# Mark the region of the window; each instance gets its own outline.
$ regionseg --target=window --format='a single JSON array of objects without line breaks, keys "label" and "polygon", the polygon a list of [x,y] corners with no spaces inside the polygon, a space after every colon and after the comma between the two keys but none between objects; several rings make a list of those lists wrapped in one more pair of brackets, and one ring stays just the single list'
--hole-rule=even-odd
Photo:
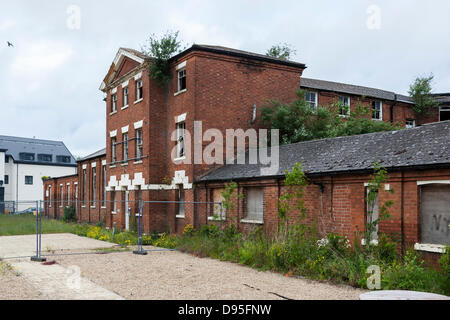
[{"label": "window", "polygon": [[124,87],[126,88],[123,88],[123,107],[128,106],[129,102],[129,91],[128,87]]},{"label": "window", "polygon": [[307,91],[305,94],[305,100],[312,108],[316,108],[318,103],[317,102],[317,93],[315,92],[311,92]]},{"label": "window", "polygon": [[225,209],[218,203],[223,203],[224,199],[222,193],[225,189],[213,189],[212,193],[213,203],[214,201],[212,216],[213,217],[217,219],[225,219]]},{"label": "window", "polygon": [[4,183],[5,185],[9,184],[9,175],[5,175],[4,178]]},{"label": "window", "polygon": [[439,121],[445,121],[450,120],[450,107],[448,106],[443,107],[445,106],[439,108]]},{"label": "window", "polygon": [[184,205],[185,198],[185,194],[184,190],[183,185],[178,185],[177,196],[177,201],[181,202],[182,203],[178,203],[178,210],[177,217],[185,217],[185,203]]},{"label": "window", "polygon": [[143,85],[142,80],[140,80],[136,82],[136,101],[141,100],[143,97]]},{"label": "window", "polygon": [[60,185],[60,207],[63,207],[63,200],[64,202],[63,195],[63,185]]},{"label": "window", "polygon": [[[375,198],[373,201],[373,203],[369,203],[368,198],[369,193],[369,189],[370,188],[366,187],[366,227],[368,224],[372,224],[378,220],[379,216],[378,194],[378,190],[374,192],[376,192]],[[371,235],[370,236],[370,241],[377,241],[378,239],[378,223],[375,223],[375,227]]]},{"label": "window", "polygon": [[177,72],[178,80],[178,92],[179,92],[186,89],[186,69],[182,69]]},{"label": "window", "polygon": [[123,161],[128,161],[128,133],[124,133],[123,136]]},{"label": "window", "polygon": [[115,190],[114,192],[113,190],[111,193],[111,199],[112,197],[111,201],[112,199],[113,208],[112,212],[115,213],[116,213],[117,209],[116,194]]},{"label": "window", "polygon": [[70,163],[71,161],[71,157],[69,156],[64,156],[60,155],[56,157],[56,161],[60,163]]},{"label": "window", "polygon": [[52,155],[46,154],[38,154],[38,161],[47,162],[52,162]]},{"label": "window", "polygon": [[87,176],[86,169],[83,169],[83,193],[82,197],[83,205],[86,205],[86,190]]},{"label": "window", "polygon": [[20,153],[19,156],[20,160],[27,161],[34,161],[35,159],[35,154],[33,153]]},{"label": "window", "polygon": [[33,185],[33,176],[25,176],[25,185]]},{"label": "window", "polygon": [[350,114],[350,97],[348,96],[340,96],[338,97],[339,107],[339,115],[342,116],[349,116]]},{"label": "window", "polygon": [[245,220],[250,220],[254,221],[263,222],[263,189],[261,188],[248,188],[246,194],[247,192],[247,199],[246,197],[247,205],[247,210]]},{"label": "window", "polygon": [[71,189],[70,185],[67,185],[67,201],[68,205],[70,205],[71,199]]},{"label": "window", "polygon": [[112,113],[117,111],[117,94],[113,94],[112,96],[112,100],[111,111]]},{"label": "window", "polygon": [[177,157],[180,158],[185,156],[185,123],[183,122],[181,122],[176,124],[177,134]]},{"label": "window", "polygon": [[373,100],[371,109],[372,111],[372,119],[377,120],[382,120],[382,103],[379,101],[374,101]]},{"label": "window", "polygon": [[92,206],[95,206],[96,196],[96,167],[93,167],[92,170]]},{"label": "window", "polygon": [[406,119],[406,123],[405,128],[414,128],[416,125],[416,123],[414,119]]},{"label": "window", "polygon": [[107,166],[103,165],[102,170],[103,185],[102,200],[102,206],[105,207],[106,207],[106,180],[107,182],[106,175],[106,167]]},{"label": "window", "polygon": [[48,188],[49,195],[48,198],[49,203],[49,207],[52,207],[52,188],[50,185]]},{"label": "window", "polygon": [[136,157],[137,159],[141,159],[143,154],[143,146],[142,133],[142,129],[137,129],[136,132]]},{"label": "window", "polygon": [[116,137],[112,137],[111,140],[111,153],[112,163],[115,163],[117,160],[117,156],[116,147],[117,149],[116,141],[117,141]]},{"label": "window", "polygon": [[427,244],[433,244],[450,246],[450,232],[448,227],[450,220],[450,184],[432,184],[422,185],[420,187],[420,235],[420,243]]}]

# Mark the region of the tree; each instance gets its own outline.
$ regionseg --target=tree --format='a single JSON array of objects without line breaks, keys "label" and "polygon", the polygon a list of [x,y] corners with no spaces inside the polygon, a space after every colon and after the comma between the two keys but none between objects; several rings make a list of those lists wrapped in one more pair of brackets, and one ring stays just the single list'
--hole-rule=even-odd
[{"label": "tree", "polygon": [[337,101],[329,106],[318,106],[313,108],[305,100],[305,92],[302,90],[297,90],[297,99],[288,104],[282,104],[275,100],[270,101],[269,104],[263,107],[261,118],[263,125],[270,128],[279,130],[281,144],[287,144],[318,139],[361,134],[374,132],[398,130],[402,127],[399,123],[393,124],[388,122],[371,120],[371,111],[369,106],[363,106],[359,102],[349,116],[342,118],[339,111],[346,107],[342,105]]},{"label": "tree", "polygon": [[290,60],[291,56],[295,54],[296,50],[292,48],[293,47],[289,44],[285,43],[283,44],[273,45],[266,53],[267,56],[278,58],[284,60]]},{"label": "tree", "polygon": [[413,100],[415,104],[413,108],[416,113],[420,115],[429,114],[433,111],[432,110],[438,107],[438,105],[435,100],[431,94],[432,89],[431,87],[431,83],[434,77],[432,73],[429,77],[417,77],[412,85],[411,83],[408,93]]},{"label": "tree", "polygon": [[179,31],[175,32],[167,31],[162,37],[158,37],[153,34],[147,39],[147,43],[141,47],[141,51],[150,57],[149,69],[150,77],[158,82],[162,86],[166,85],[170,80],[170,69],[168,60],[176,54],[180,52],[182,44],[178,38]]}]

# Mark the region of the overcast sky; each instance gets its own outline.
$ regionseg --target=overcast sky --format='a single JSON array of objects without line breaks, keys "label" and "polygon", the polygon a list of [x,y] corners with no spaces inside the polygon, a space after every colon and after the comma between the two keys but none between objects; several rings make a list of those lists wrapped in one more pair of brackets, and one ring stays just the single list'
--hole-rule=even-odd
[{"label": "overcast sky", "polygon": [[[75,156],[84,156],[105,146],[105,105],[99,87],[119,47],[140,48],[150,34],[160,34],[168,30],[178,30],[185,44],[199,43],[226,46],[264,54],[271,45],[285,42],[291,44],[297,51],[292,60],[304,63],[308,66],[303,76],[374,87],[406,94],[410,84],[416,77],[433,73],[435,77],[433,85],[435,92],[450,92],[450,0],[419,1],[408,0],[382,1],[280,1],[174,1],[48,0],[30,1],[20,0],[10,1],[2,0],[0,6],[0,134],[64,141]],[[14,47],[7,47],[7,41],[13,42]]]}]

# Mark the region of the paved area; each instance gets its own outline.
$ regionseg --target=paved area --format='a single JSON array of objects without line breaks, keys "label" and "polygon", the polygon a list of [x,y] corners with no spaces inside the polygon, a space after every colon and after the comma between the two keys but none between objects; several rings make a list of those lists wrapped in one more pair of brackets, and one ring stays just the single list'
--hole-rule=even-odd
[{"label": "paved area", "polygon": [[[96,284],[83,276],[78,266],[70,266],[64,267],[58,264],[45,265],[37,262],[31,262],[29,257],[25,258],[9,259],[13,257],[21,257],[35,255],[36,245],[36,236],[22,236],[0,237],[0,258],[6,258],[0,276],[0,287],[14,286],[15,291],[0,290],[0,299],[40,299],[63,300],[94,300],[98,299],[117,300],[123,298],[117,294]],[[77,236],[72,234],[53,234],[49,235],[42,235],[42,255],[81,252],[88,250],[113,247],[114,244]],[[49,261],[55,257],[47,257]]]},{"label": "paved area", "polygon": [[[14,259],[6,260],[14,269],[5,276],[0,275],[0,288],[8,285],[14,282],[18,290],[12,295],[0,290],[0,299],[156,299],[174,299],[178,300],[193,299],[214,299],[221,300],[236,299],[251,300],[296,299],[300,300],[319,299],[341,300],[346,299],[359,299],[360,294],[367,291],[345,286],[340,286],[299,278],[287,277],[281,274],[270,272],[263,272],[240,265],[207,258],[200,258],[184,253],[151,247],[145,247],[149,251],[147,256],[134,255],[130,252],[110,252],[106,251],[102,254],[65,255],[48,257],[56,262],[51,265],[44,265],[25,259]],[[113,244],[68,234],[44,235],[42,239],[43,255],[47,250],[59,253],[84,252],[92,252],[92,249],[113,247]],[[33,255],[35,237],[31,236],[0,237],[0,257],[11,256]]]}]

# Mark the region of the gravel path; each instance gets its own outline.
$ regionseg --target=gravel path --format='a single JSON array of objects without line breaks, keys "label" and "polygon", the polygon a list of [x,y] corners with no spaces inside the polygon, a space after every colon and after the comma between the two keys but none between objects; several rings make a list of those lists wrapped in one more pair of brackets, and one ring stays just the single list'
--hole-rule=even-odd
[{"label": "gravel path", "polygon": [[5,263],[0,261],[0,300],[34,300],[38,299],[42,300],[47,298],[37,290],[29,283],[19,274],[15,270],[11,270],[7,267]]},{"label": "gravel path", "polygon": [[[150,251],[147,256],[134,255],[130,252],[112,253],[97,255],[71,256],[57,257],[55,261],[64,266],[78,266],[81,270],[83,275],[99,285],[115,292],[126,299],[146,299],[157,300],[174,299],[178,300],[191,299],[214,299],[218,300],[239,299],[271,300],[288,298],[301,300],[320,299],[342,300],[349,299],[359,299],[360,294],[367,291],[345,286],[340,286],[297,278],[289,277],[274,272],[261,272],[242,265],[205,258],[200,258],[187,254],[175,251]],[[156,249],[151,246],[145,249]]]}]

